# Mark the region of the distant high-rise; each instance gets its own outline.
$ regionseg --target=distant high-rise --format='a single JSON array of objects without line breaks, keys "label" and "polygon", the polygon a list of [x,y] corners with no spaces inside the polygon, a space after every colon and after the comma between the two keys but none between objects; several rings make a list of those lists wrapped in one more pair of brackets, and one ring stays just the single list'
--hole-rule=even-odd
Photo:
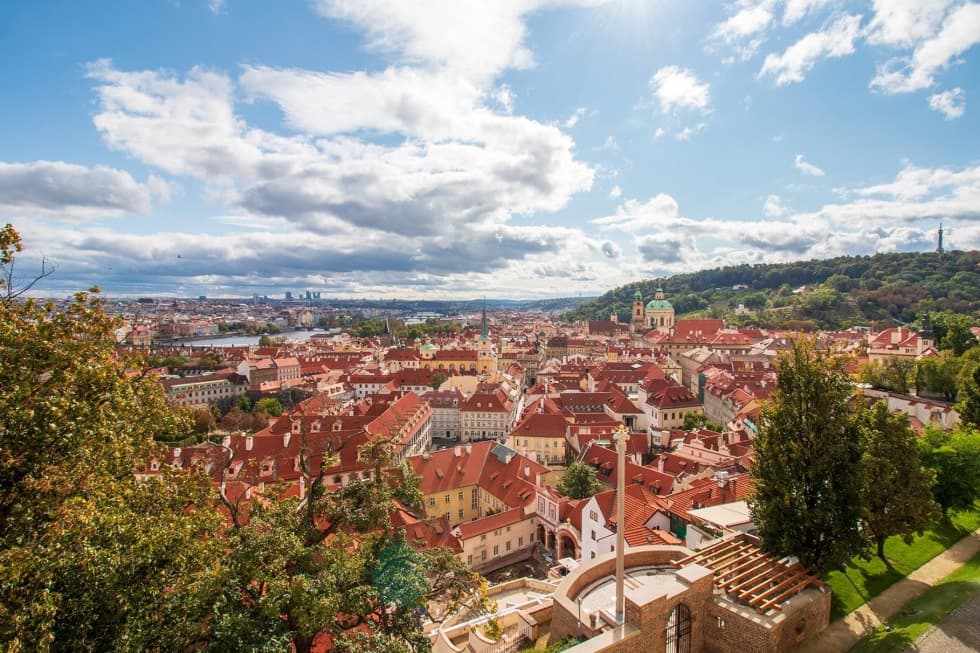
[{"label": "distant high-rise", "polygon": [[291,291],[286,291],[285,294],[285,300],[289,301],[290,300],[292,299],[292,295]]}]

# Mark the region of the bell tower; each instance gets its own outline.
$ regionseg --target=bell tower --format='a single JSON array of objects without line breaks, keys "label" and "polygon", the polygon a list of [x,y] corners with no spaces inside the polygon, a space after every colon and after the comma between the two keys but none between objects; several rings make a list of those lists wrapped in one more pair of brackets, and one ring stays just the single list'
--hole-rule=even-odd
[{"label": "bell tower", "polygon": [[645,318],[644,309],[644,305],[641,292],[638,288],[634,295],[631,322],[631,333],[640,333],[643,331]]}]

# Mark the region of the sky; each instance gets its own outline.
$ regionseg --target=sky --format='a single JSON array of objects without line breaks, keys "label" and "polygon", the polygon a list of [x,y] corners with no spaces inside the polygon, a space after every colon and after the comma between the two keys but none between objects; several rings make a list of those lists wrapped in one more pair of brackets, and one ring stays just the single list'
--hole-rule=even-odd
[{"label": "sky", "polygon": [[325,297],[430,299],[588,296],[631,281],[720,266],[934,249],[941,221],[947,249],[980,249],[980,2],[960,0],[703,0],[98,0],[94,2],[11,0],[0,4],[0,221],[13,223],[25,242],[14,272],[28,278],[45,261],[56,268],[37,292],[57,296],[97,285],[112,296],[239,296],[317,290]]}]

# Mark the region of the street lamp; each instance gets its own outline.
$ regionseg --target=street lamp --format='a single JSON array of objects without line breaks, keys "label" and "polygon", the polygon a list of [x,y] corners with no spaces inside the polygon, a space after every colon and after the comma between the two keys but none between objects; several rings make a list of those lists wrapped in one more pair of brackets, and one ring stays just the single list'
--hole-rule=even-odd
[{"label": "street lamp", "polygon": [[629,438],[629,433],[624,425],[620,425],[617,429],[613,438],[616,443],[617,455],[617,496],[616,553],[616,598],[615,619],[618,624],[623,624],[625,620],[625,599],[624,595],[625,565],[624,539],[625,507],[625,460],[626,444]]}]

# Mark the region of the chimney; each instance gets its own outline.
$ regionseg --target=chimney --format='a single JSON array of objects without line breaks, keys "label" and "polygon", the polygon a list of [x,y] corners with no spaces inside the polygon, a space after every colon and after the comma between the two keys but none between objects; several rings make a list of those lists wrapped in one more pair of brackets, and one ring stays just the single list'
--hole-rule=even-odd
[{"label": "chimney", "polygon": [[253,447],[253,437],[252,435],[249,435],[245,436],[245,447],[246,451],[251,451]]},{"label": "chimney", "polygon": [[222,439],[222,445],[225,447],[230,447],[231,443],[231,436],[229,435],[224,435]]},{"label": "chimney", "polygon": [[283,447],[288,449],[291,438],[291,432],[287,432],[283,434]]},{"label": "chimney", "polygon": [[658,463],[657,468],[659,472],[664,472],[664,464],[665,464],[664,460],[663,455],[659,455],[661,456],[658,456]]},{"label": "chimney", "polygon": [[527,464],[525,464],[524,469],[524,474],[525,478],[529,478],[530,474],[530,466]]},{"label": "chimney", "polygon": [[472,445],[469,441],[466,445],[466,453],[468,457],[472,452]]},{"label": "chimney", "polygon": [[461,457],[462,453],[462,448],[459,444],[454,447],[454,456],[458,458],[459,457]]},{"label": "chimney", "polygon": [[181,448],[179,447],[174,447],[172,451],[173,453],[173,457],[177,460],[180,456],[181,452]]}]

